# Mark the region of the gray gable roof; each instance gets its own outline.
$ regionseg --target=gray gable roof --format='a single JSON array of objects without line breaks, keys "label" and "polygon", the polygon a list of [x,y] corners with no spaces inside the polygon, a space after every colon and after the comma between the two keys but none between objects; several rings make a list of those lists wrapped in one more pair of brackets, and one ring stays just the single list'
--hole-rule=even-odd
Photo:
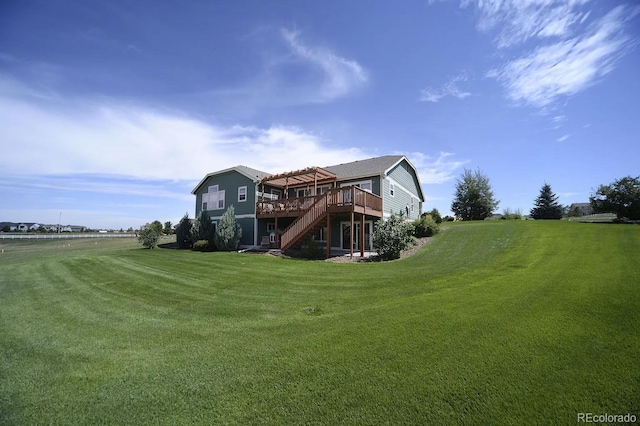
[{"label": "gray gable roof", "polygon": [[409,166],[413,169],[415,175],[416,183],[419,193],[420,200],[425,201],[425,197],[423,191],[419,178],[417,170],[405,156],[401,155],[388,155],[331,166],[323,168],[337,175],[338,180],[353,179],[378,175],[382,176],[389,172],[390,170],[402,161],[406,161]]},{"label": "gray gable roof", "polygon": [[[322,168],[333,173],[337,176],[338,180],[353,179],[386,174],[391,169],[402,161],[405,160],[414,171],[421,200],[425,199],[419,179],[418,172],[408,159],[402,155],[387,155],[346,163],[324,167]],[[207,174],[192,191],[194,195],[200,187],[209,177],[233,171],[240,173],[257,183],[263,178],[273,175],[272,174],[241,165]]]},{"label": "gray gable roof", "polygon": [[330,166],[324,167],[325,169],[334,173],[338,176],[338,179],[353,178],[376,175],[382,175],[399,162],[405,158],[403,155],[387,155],[383,156]]},{"label": "gray gable roof", "polygon": [[201,186],[209,177],[235,171],[243,175],[257,183],[263,178],[272,174],[268,173],[242,165],[238,165],[236,166],[207,174],[196,186],[192,191],[192,194],[195,194]]}]

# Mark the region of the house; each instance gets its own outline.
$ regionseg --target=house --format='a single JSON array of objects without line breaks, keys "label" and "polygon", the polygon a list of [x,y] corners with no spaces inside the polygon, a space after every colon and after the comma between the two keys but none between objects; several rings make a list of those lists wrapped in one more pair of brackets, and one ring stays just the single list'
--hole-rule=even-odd
[{"label": "house", "polygon": [[312,238],[325,248],[328,256],[332,251],[361,252],[372,249],[373,222],[396,213],[412,220],[421,216],[424,197],[417,170],[406,157],[399,155],[390,155],[325,167],[313,167],[276,174],[272,174],[240,165],[235,167],[207,174],[192,191],[196,198],[196,216],[203,210],[207,211],[213,222],[217,224],[229,206],[234,205],[236,219],[242,230],[241,247],[246,248],[258,246],[287,249],[300,247]]},{"label": "house", "polygon": [[570,205],[569,209],[569,213],[576,212],[583,216],[589,215],[593,214],[593,210],[590,203],[574,203]]}]

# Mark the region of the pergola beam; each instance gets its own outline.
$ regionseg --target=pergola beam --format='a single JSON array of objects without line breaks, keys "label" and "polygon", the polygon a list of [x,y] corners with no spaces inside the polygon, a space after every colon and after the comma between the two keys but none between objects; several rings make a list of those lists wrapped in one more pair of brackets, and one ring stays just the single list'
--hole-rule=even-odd
[{"label": "pergola beam", "polygon": [[262,185],[267,184],[284,188],[302,186],[309,186],[313,184],[316,189],[318,184],[329,182],[334,182],[337,180],[337,176],[333,173],[319,167],[310,167],[303,169],[288,172],[272,175],[265,177],[261,180]]}]

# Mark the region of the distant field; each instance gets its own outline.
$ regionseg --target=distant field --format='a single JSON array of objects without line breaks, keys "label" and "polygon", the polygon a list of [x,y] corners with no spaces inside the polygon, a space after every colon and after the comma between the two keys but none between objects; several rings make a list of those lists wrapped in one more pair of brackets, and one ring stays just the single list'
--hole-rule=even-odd
[{"label": "distant field", "polygon": [[134,239],[51,241],[0,241],[0,361],[0,424],[275,424],[575,424],[579,413],[640,414],[640,226],[540,221],[497,221],[454,224],[411,257],[388,263],[343,264],[278,258],[265,255],[142,249]]}]

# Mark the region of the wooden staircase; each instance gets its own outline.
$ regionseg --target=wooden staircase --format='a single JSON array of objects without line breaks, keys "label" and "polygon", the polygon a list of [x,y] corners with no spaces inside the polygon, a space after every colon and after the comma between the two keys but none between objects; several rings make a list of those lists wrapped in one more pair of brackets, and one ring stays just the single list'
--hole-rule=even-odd
[{"label": "wooden staircase", "polygon": [[322,196],[317,197],[316,201],[300,216],[290,225],[284,230],[280,238],[281,244],[281,249],[284,251],[297,245],[301,245],[304,240],[304,237],[312,234],[318,231],[323,224],[323,220],[326,220],[329,201],[328,192]]},{"label": "wooden staircase", "polygon": [[[333,188],[321,195],[310,197],[297,198],[289,201],[278,200],[267,202],[259,202],[256,207],[259,217],[272,217],[278,215],[289,218],[293,213],[298,218],[284,230],[280,237],[280,246],[282,251],[295,247],[300,247],[307,237],[318,231],[325,223],[329,214],[341,214],[356,213],[380,218],[383,217],[381,197],[354,186]],[[306,209],[301,206],[308,206],[310,204]]]}]

